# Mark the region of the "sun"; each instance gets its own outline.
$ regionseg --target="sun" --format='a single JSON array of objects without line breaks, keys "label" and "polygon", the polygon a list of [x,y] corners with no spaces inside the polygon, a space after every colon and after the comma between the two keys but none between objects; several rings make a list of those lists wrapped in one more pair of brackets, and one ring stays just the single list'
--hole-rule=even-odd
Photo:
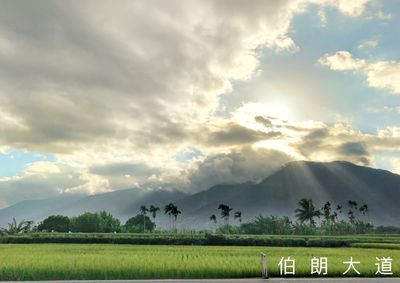
[{"label": "sun", "polygon": [[271,100],[273,101],[269,101],[262,104],[263,106],[264,111],[270,116],[283,120],[291,120],[293,117],[293,112],[292,110],[286,102],[279,100]]}]

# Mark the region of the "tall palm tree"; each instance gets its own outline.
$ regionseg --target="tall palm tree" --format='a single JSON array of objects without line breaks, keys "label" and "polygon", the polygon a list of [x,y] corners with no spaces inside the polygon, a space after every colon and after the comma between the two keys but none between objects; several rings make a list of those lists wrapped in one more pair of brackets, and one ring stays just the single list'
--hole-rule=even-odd
[{"label": "tall palm tree", "polygon": [[368,212],[368,206],[369,205],[365,204],[359,208],[359,211],[362,212],[363,216],[364,215]]},{"label": "tall palm tree", "polygon": [[322,209],[323,211],[323,215],[326,222],[330,222],[332,220],[331,213],[331,205],[329,201],[325,203]]},{"label": "tall palm tree", "polygon": [[310,226],[315,226],[315,223],[314,218],[316,217],[320,217],[321,213],[319,210],[316,210],[314,205],[313,204],[312,199],[304,199],[304,198],[300,200],[298,204],[300,207],[295,210],[297,219],[302,223],[308,221],[310,222]]},{"label": "tall palm tree", "polygon": [[234,214],[234,219],[238,219],[238,220],[241,225],[242,219],[242,212],[240,211],[236,211]]},{"label": "tall palm tree", "polygon": [[151,205],[149,209],[149,211],[152,215],[152,217],[154,221],[154,223],[157,215],[157,213],[160,209],[160,208],[153,205]]},{"label": "tall palm tree", "polygon": [[[362,214],[364,217],[369,211],[369,209],[367,204],[363,204],[359,209],[359,210]],[[367,220],[368,222],[368,219]]]},{"label": "tall palm tree", "polygon": [[143,217],[143,233],[145,233],[145,223],[146,217],[145,217],[148,211],[149,211],[148,208],[144,205],[143,204],[140,208],[140,213]]},{"label": "tall palm tree", "polygon": [[178,207],[175,205],[173,205],[172,208],[171,214],[173,215],[174,219],[174,229],[176,232],[177,228],[177,224],[176,226],[177,220],[178,215],[182,213],[179,209],[178,211]]},{"label": "tall palm tree", "polygon": [[160,208],[153,205],[150,205],[150,207],[148,211],[151,213],[153,220],[154,224],[155,222],[155,218],[156,220],[157,213],[160,209]]},{"label": "tall palm tree", "polygon": [[348,214],[350,222],[354,222],[354,221],[356,218],[355,214],[355,210],[357,210],[357,207],[358,205],[356,201],[349,200],[348,203],[349,209]]},{"label": "tall palm tree", "polygon": [[228,207],[230,206],[224,204],[220,204],[218,208],[221,212],[221,219],[222,217],[225,221],[226,226],[228,227],[229,225],[229,221],[230,213],[232,210],[232,208]]},{"label": "tall palm tree", "polygon": [[164,213],[167,214],[168,214],[169,218],[169,223],[170,229],[172,229],[171,218],[172,213],[174,206],[174,204],[172,203],[167,204],[164,208]]}]

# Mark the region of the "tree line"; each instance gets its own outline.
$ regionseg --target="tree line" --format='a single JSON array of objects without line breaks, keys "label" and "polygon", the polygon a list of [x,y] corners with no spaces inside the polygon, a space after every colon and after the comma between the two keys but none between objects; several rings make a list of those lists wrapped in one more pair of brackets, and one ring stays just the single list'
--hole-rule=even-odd
[{"label": "tree line", "polygon": [[[328,235],[343,234],[357,234],[377,232],[399,232],[399,228],[391,227],[378,227],[374,231],[374,227],[365,220],[359,217],[365,217],[369,211],[368,204],[359,205],[356,201],[351,200],[347,201],[347,211],[342,204],[334,206],[328,201],[320,208],[316,208],[312,200],[303,198],[299,202],[295,212],[296,222],[291,221],[289,217],[265,216],[260,215],[246,223],[242,223],[242,212],[238,210],[234,211],[229,205],[222,203],[218,205],[219,217],[214,214],[210,215],[209,220],[213,225],[213,231],[217,233],[262,234],[324,234]],[[61,215],[51,215],[34,227],[32,221],[22,221],[18,223],[14,218],[7,227],[0,230],[10,234],[22,233],[31,231],[64,232],[85,232],[118,233],[123,232],[138,233],[153,232],[156,228],[156,219],[162,208],[153,205],[147,206],[141,205],[138,214],[130,218],[123,224],[119,220],[109,213],[104,211],[91,213],[87,212],[75,217],[69,217]],[[170,203],[164,206],[163,212],[169,219],[169,230],[177,232],[177,221],[182,212],[175,203]],[[237,222],[232,226],[230,221],[231,215]],[[222,222],[218,223],[220,218]]]}]

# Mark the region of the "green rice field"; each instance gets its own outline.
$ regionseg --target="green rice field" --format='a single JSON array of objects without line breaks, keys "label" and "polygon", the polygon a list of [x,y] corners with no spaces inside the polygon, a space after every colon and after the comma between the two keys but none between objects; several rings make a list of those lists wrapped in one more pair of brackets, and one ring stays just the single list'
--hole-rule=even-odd
[{"label": "green rice field", "polygon": [[260,277],[260,252],[266,253],[268,257],[270,276],[279,276],[278,263],[282,257],[290,257],[296,260],[296,276],[310,276],[310,261],[313,256],[320,257],[328,257],[328,276],[341,276],[347,267],[342,261],[348,261],[351,256],[354,260],[362,262],[357,267],[362,276],[373,277],[376,269],[376,257],[392,257],[392,264],[393,276],[399,277],[400,273],[400,250],[381,248],[333,248],[277,247],[200,246],[126,245],[101,244],[1,244],[0,249],[0,280],[42,280],[95,279],[134,279],[167,278],[233,278]]}]

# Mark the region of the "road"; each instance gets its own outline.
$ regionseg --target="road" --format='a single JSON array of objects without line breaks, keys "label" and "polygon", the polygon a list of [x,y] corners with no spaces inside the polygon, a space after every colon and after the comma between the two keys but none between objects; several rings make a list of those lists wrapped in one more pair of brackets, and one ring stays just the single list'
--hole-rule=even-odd
[{"label": "road", "polygon": [[[326,278],[322,279],[308,278],[273,278],[265,280],[261,279],[189,279],[173,280],[175,279],[167,280],[97,280],[75,281],[26,281],[23,283],[91,283],[182,283],[186,282],[193,283],[226,283],[230,282],[235,283],[269,283],[267,282],[276,283],[305,283],[309,282],[316,283],[320,282],[325,283],[371,283],[375,282],[380,283],[391,283],[400,282],[400,278]],[[1,282],[4,283],[21,283],[19,282]]]}]

